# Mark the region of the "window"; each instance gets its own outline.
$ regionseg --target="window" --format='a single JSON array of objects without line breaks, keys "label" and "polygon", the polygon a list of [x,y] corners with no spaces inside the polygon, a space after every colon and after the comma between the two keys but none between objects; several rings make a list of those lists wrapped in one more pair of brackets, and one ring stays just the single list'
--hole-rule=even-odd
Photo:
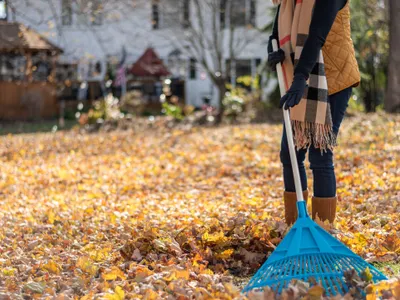
[{"label": "window", "polygon": [[103,24],[103,10],[101,2],[101,0],[92,0],[91,15],[91,21],[92,25],[94,25],[98,26]]},{"label": "window", "polygon": [[189,71],[190,75],[189,73],[189,78],[193,80],[196,79],[197,79],[197,62],[195,58],[191,58],[190,60]]},{"label": "window", "polygon": [[6,53],[0,55],[0,80],[5,81],[13,81],[24,80],[26,71],[26,57],[19,55]]},{"label": "window", "polygon": [[[103,6],[104,0],[61,0],[66,3],[67,3],[66,7],[67,7],[66,11],[71,10],[72,6],[71,3],[73,3],[77,17],[76,20],[77,24],[96,26],[103,25]],[[70,14],[72,22],[72,10]],[[66,19],[69,14],[65,14]]]},{"label": "window", "polygon": [[155,29],[159,29],[160,25],[159,14],[159,5],[158,1],[153,1],[152,6],[152,28]]},{"label": "window", "polygon": [[62,25],[63,25],[67,26],[72,25],[72,0],[62,0]]},{"label": "window", "polygon": [[226,24],[226,12],[227,4],[227,0],[220,0],[220,24],[221,28],[225,28]]},{"label": "window", "polygon": [[225,28],[229,26],[237,27],[241,27],[249,25],[256,27],[256,0],[220,0],[220,23],[222,28]]},{"label": "window", "polygon": [[51,58],[48,54],[42,53],[37,53],[39,54],[32,55],[31,60],[32,58],[32,77],[33,81],[41,81],[43,82],[49,80],[49,78],[52,72],[53,66],[51,62]]},{"label": "window", "polygon": [[251,60],[249,59],[238,59],[240,60],[236,60],[236,76],[237,78],[243,76],[251,76],[252,74]]},{"label": "window", "polygon": [[249,24],[253,26],[254,27],[256,27],[256,0],[250,0],[250,9]]},{"label": "window", "polygon": [[168,1],[152,0],[151,5],[151,18],[152,26],[153,30],[171,28],[171,29],[188,28],[190,25],[190,6],[191,0]]},{"label": "window", "polygon": [[227,78],[228,82],[232,82],[230,83],[237,82],[238,77],[247,76],[252,76],[252,60],[250,59],[237,59],[233,61],[233,65],[231,64],[231,60],[227,58],[226,62]]},{"label": "window", "polygon": [[190,24],[190,0],[183,0],[183,6],[182,10],[183,20],[182,24],[183,28],[188,28]]},{"label": "window", "polygon": [[168,66],[168,68],[172,74],[176,75],[183,78],[187,77],[188,61],[183,55],[182,51],[178,49],[175,49],[169,53],[168,56],[167,62]]},{"label": "window", "polygon": [[78,81],[77,69],[77,65],[75,64],[61,63],[57,63],[56,69],[55,72],[56,80],[59,82]]},{"label": "window", "polygon": [[230,19],[231,25],[236,26],[243,26],[247,25],[246,14],[247,9],[246,8],[246,1],[240,0],[231,0],[232,2],[230,8],[231,8]]}]

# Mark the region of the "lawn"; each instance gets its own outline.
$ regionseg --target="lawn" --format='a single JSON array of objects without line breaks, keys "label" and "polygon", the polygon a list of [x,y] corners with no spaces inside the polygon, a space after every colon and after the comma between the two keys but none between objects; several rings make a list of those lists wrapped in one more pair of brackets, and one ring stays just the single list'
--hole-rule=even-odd
[{"label": "lawn", "polygon": [[63,128],[60,128],[58,120],[44,120],[46,121],[32,122],[14,122],[0,123],[0,135],[14,134],[27,133],[37,133],[52,132],[62,130],[68,130],[77,125],[77,122],[74,120],[66,120]]},{"label": "lawn", "polygon": [[[287,230],[283,219],[281,166],[279,160],[281,125],[262,124],[183,130],[155,129],[143,132],[117,131],[108,133],[82,134],[74,131],[0,136],[0,299],[34,298],[63,299],[187,299],[231,299],[239,296],[240,288],[281,240]],[[400,117],[381,114],[355,116],[344,121],[336,154],[336,163],[339,204],[335,235],[360,256],[377,264],[390,278],[399,273],[400,251]],[[308,172],[310,191],[312,187],[312,174]]]}]

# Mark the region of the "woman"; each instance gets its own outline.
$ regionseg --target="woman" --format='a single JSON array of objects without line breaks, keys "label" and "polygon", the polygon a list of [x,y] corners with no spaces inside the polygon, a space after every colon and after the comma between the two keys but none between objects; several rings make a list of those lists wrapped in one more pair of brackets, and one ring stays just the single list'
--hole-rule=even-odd
[{"label": "woman", "polygon": [[[269,55],[268,60],[270,67],[274,69],[277,63],[282,63],[287,93],[280,101],[280,106],[290,110],[301,180],[305,202],[308,197],[306,173],[304,163],[307,151],[314,178],[312,204],[312,217],[333,223],[335,218],[337,198],[336,193],[336,181],[333,160],[333,149],[336,144],[336,138],[352,92],[352,88],[360,83],[360,75],[351,38],[350,19],[350,8],[347,0],[273,0],[274,4],[279,4],[278,10],[268,48]],[[280,156],[283,168],[285,191],[284,190],[285,219],[288,225],[293,224],[297,217],[296,197],[295,188],[286,135],[283,129]],[[272,39],[278,39],[281,48],[275,53],[272,49]]]}]

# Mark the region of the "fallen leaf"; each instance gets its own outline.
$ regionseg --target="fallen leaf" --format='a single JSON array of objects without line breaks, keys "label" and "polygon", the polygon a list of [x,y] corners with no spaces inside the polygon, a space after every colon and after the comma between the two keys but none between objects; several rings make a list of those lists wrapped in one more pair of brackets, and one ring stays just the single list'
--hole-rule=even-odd
[{"label": "fallen leaf", "polygon": [[115,266],[110,269],[110,270],[103,273],[102,276],[104,280],[115,280],[118,278],[122,279],[120,280],[125,280],[126,278],[125,274],[117,267]]}]

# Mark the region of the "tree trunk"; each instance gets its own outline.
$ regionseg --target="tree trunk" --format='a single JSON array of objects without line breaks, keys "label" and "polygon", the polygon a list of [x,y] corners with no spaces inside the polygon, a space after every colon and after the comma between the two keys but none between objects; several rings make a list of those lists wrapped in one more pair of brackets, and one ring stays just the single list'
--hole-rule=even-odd
[{"label": "tree trunk", "polygon": [[224,113],[224,109],[223,100],[225,96],[226,90],[226,88],[225,81],[221,81],[216,84],[217,87],[219,92],[219,99],[218,97],[219,103],[219,109],[218,113],[216,117],[216,124],[220,124],[222,121]]},{"label": "tree trunk", "polygon": [[400,111],[400,44],[400,17],[399,19],[400,11],[400,0],[389,0],[389,7],[390,19],[389,23],[390,37],[389,69],[388,80],[388,86],[387,93],[385,99],[385,110],[388,112],[396,112]]}]

